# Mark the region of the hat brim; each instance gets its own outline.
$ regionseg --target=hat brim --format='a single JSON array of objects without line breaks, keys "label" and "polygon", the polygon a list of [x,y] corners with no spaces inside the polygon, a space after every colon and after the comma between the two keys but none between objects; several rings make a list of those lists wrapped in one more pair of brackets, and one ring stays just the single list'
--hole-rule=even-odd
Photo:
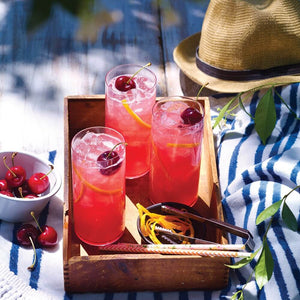
[{"label": "hat brim", "polygon": [[236,81],[224,80],[210,76],[203,72],[197,67],[196,62],[196,50],[199,45],[201,35],[201,31],[187,38],[180,42],[173,52],[174,61],[185,75],[191,79],[191,80],[200,85],[204,85],[207,84],[207,88],[211,90],[223,93],[236,93],[246,91],[252,89],[258,88],[262,86],[273,85],[275,86],[284,85],[295,82],[300,82],[300,75],[288,75],[273,77],[265,79],[258,80],[244,81]]}]

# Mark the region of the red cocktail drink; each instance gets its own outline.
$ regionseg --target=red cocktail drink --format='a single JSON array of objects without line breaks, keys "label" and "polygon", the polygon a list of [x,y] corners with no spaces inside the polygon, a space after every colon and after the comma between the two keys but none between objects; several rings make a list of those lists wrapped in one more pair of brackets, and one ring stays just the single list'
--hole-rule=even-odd
[{"label": "red cocktail drink", "polygon": [[152,152],[150,176],[150,200],[154,203],[166,202],[168,201],[177,202],[188,205],[193,205],[197,199],[200,169],[202,140],[203,134],[204,112],[200,103],[192,99],[181,97],[170,97],[157,102],[153,109],[152,130]]},{"label": "red cocktail drink", "polygon": [[[133,84],[126,84],[132,75],[143,67],[136,65],[122,65],[114,68],[106,75],[105,86],[106,84],[105,121],[105,125],[115,129],[123,135],[127,144],[126,163],[126,178],[134,178],[139,177],[145,174],[149,171],[150,166],[151,126],[152,108],[156,100],[156,76],[148,69],[144,68],[129,81]],[[122,83],[116,83],[117,80]]]},{"label": "red cocktail drink", "polygon": [[93,127],[83,130],[75,135],[72,141],[72,169],[73,191],[73,214],[75,231],[78,237],[83,241],[92,245],[103,245],[111,243],[119,239],[125,229],[124,210],[125,212],[125,148],[124,139],[121,134],[112,129],[104,127]]}]

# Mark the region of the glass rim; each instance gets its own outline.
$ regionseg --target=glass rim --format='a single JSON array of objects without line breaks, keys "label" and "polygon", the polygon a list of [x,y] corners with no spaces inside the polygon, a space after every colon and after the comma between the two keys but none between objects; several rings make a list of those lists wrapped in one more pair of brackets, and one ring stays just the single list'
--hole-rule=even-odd
[{"label": "glass rim", "polygon": [[[109,74],[113,72],[115,70],[119,68],[126,67],[137,67],[137,70],[141,69],[145,70],[153,76],[154,80],[153,84],[150,88],[150,89],[154,88],[157,84],[157,77],[155,73],[147,67],[145,67],[139,64],[123,64],[115,66],[108,71],[105,76],[105,85],[107,85],[109,84],[108,79]],[[123,74],[119,74],[120,77]],[[133,72],[132,76],[134,74]]]},{"label": "glass rim", "polygon": [[203,116],[203,120],[205,116],[204,106],[196,99],[190,98],[192,97],[184,96],[180,96],[177,95],[173,96],[169,96],[163,97],[156,101],[152,108],[152,115],[159,104],[173,101],[175,102],[180,101],[185,101],[195,103],[197,103],[201,109],[201,112]]},{"label": "glass rim", "polygon": [[121,140],[121,144],[122,142],[125,150],[126,149],[125,140],[124,136],[118,131],[110,127],[102,126],[90,126],[92,127],[87,127],[82,129],[76,133],[73,137],[71,141],[71,150],[76,152],[76,150],[74,148],[74,144],[77,137],[85,132],[89,132],[89,131],[97,133],[101,133],[101,132],[94,130],[96,129],[101,130],[101,129],[103,130],[102,133],[107,133],[104,131],[107,130],[116,134],[113,136]]}]

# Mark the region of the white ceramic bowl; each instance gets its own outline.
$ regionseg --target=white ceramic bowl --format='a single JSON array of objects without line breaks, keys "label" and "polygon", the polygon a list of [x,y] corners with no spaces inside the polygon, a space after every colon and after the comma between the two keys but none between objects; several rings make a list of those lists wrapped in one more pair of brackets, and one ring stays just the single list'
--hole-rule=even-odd
[{"label": "white ceramic bowl", "polygon": [[[31,211],[33,211],[37,217],[49,201],[51,197],[57,193],[61,185],[61,178],[53,168],[53,171],[48,175],[50,184],[50,187],[39,197],[33,199],[9,197],[0,193],[0,219],[9,222],[19,222],[32,221]],[[43,160],[32,154],[24,152],[18,152],[14,159],[15,166],[20,165],[26,170],[26,179],[29,179],[30,176],[37,172],[48,173],[50,168],[51,163],[45,160]],[[3,162],[3,156],[6,156],[6,161],[8,166],[11,167],[11,158],[13,151],[6,151],[4,152],[0,152],[0,179],[4,179],[7,169]]]}]

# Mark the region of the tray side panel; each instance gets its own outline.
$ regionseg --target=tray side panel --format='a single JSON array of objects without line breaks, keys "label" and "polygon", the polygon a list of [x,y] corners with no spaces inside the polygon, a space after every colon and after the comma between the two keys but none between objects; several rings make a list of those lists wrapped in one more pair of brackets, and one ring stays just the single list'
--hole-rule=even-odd
[{"label": "tray side panel", "polygon": [[184,290],[207,289],[220,289],[226,286],[227,282],[227,272],[224,268],[225,258],[210,258],[204,257],[200,259],[191,257],[187,258],[181,256],[165,259],[159,255],[146,258],[142,256],[130,257],[128,255],[120,256],[105,255],[101,257],[86,257],[82,260],[72,259],[69,264],[69,282],[68,289],[73,292],[84,292],[88,291],[93,292],[124,291],[167,291]]}]

